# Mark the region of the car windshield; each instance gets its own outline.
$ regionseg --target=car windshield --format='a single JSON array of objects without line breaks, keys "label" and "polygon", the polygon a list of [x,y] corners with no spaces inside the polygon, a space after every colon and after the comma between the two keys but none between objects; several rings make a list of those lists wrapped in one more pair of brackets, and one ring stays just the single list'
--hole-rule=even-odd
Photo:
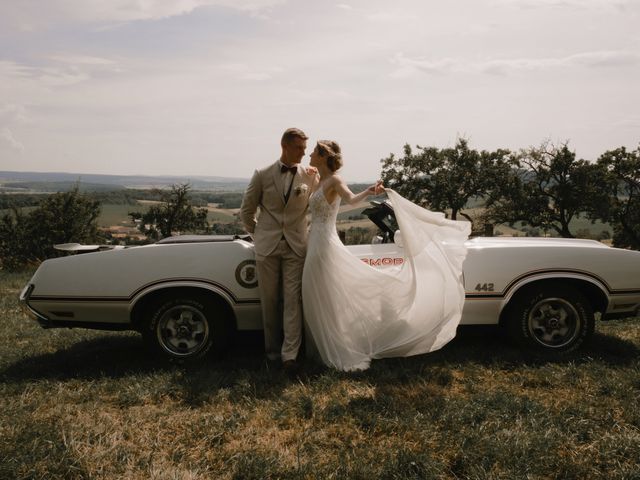
[{"label": "car windshield", "polygon": [[388,214],[383,217],[379,220],[388,228],[389,231],[394,232],[399,229],[398,228],[397,222],[395,216],[391,214]]}]

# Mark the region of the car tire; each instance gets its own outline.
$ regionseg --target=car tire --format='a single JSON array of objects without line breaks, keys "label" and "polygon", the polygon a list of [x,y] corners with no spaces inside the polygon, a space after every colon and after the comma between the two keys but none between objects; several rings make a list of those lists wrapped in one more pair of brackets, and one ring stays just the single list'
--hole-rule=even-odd
[{"label": "car tire", "polygon": [[585,296],[573,287],[556,283],[546,283],[529,287],[517,293],[509,305],[503,322],[509,337],[517,343],[531,351],[546,355],[565,354],[576,350],[592,337],[595,327],[595,321],[592,307]]},{"label": "car tire", "polygon": [[147,310],[142,333],[146,344],[155,352],[163,357],[171,360],[188,361],[202,358],[209,354],[219,354],[223,353],[231,338],[232,329],[227,307],[219,299],[200,294],[181,294],[170,297],[163,297],[152,303]]}]

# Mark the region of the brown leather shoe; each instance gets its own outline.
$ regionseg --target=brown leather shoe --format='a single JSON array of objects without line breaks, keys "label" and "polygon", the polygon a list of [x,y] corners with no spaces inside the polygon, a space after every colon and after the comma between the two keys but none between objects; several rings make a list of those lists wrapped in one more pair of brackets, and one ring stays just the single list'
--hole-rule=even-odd
[{"label": "brown leather shoe", "polygon": [[283,370],[286,374],[290,376],[294,376],[298,374],[299,370],[299,364],[294,360],[286,360],[288,361],[283,361],[282,366]]}]

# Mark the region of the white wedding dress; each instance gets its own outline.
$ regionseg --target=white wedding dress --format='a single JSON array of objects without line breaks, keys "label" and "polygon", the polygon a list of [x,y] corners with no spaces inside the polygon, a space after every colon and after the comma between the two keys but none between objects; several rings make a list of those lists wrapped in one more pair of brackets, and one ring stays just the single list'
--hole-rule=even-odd
[{"label": "white wedding dress", "polygon": [[437,350],[453,338],[460,319],[465,296],[462,281],[462,264],[466,254],[464,243],[470,232],[470,223],[447,220],[443,214],[426,210],[407,200],[392,190],[387,189],[402,236],[404,262],[401,266],[379,269],[365,263],[351,253],[341,242],[336,231],[336,219],[340,202],[339,196],[332,205],[327,202],[324,191],[320,188],[310,196],[311,228],[302,281],[303,306],[307,331],[322,360],[327,365],[345,371],[368,369],[371,359],[415,355]]}]

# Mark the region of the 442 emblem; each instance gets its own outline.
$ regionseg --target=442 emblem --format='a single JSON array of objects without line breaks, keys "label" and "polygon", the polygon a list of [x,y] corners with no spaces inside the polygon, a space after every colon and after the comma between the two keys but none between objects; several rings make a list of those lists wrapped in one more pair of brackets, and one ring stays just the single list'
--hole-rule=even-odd
[{"label": "442 emblem", "polygon": [[479,291],[492,292],[494,291],[494,284],[492,283],[478,283],[475,287],[475,291]]}]

